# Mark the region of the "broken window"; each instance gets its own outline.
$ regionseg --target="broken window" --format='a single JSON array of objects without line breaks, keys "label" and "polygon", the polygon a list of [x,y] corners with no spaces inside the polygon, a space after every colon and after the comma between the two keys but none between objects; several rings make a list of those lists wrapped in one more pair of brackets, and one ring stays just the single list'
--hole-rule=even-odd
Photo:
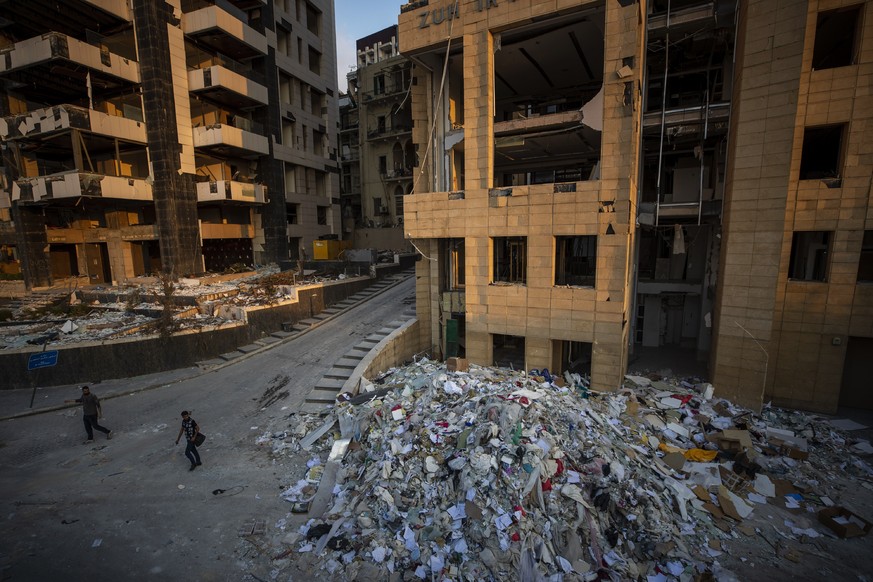
[{"label": "broken window", "polygon": [[373,197],[373,215],[377,215],[382,213],[384,209],[382,205],[382,201],[381,197]]},{"label": "broken window", "polygon": [[560,366],[557,371],[560,372],[568,372],[587,375],[591,374],[592,350],[592,343],[587,342],[569,341],[556,341],[560,356]]},{"label": "broken window", "polygon": [[289,237],[288,241],[288,245],[289,259],[296,260],[301,257],[301,237]]},{"label": "broken window", "polygon": [[594,287],[596,280],[596,256],[597,236],[564,236],[556,238],[555,285],[564,285]]},{"label": "broken window", "polygon": [[861,5],[820,12],[817,19],[812,68],[818,70],[846,66],[854,64],[857,51],[857,40],[859,24],[861,20]]},{"label": "broken window", "polygon": [[299,212],[300,204],[286,204],[287,212],[287,224],[299,224]]},{"label": "broken window", "polygon": [[397,186],[394,191],[395,211],[395,216],[401,221],[403,216],[404,202],[404,195],[402,186]]},{"label": "broken window", "polygon": [[493,360],[495,366],[520,370],[525,370],[525,338],[520,336],[516,336],[497,334],[493,334]]},{"label": "broken window", "polygon": [[444,247],[442,255],[444,258],[444,278],[446,290],[457,290],[465,288],[465,242],[463,237],[443,240]]},{"label": "broken window", "polygon": [[526,284],[526,237],[494,237],[493,242],[493,261],[494,265],[493,282],[500,282]]},{"label": "broken window", "polygon": [[374,86],[374,93],[377,95],[382,95],[385,91],[385,79],[384,75],[381,74],[374,76],[373,80]]},{"label": "broken window", "polygon": [[[603,117],[604,6],[592,6],[565,18],[530,24],[494,36],[500,48],[494,55],[494,188],[536,184],[596,180],[601,151],[601,133]],[[458,120],[449,111],[453,126]],[[453,96],[450,86],[450,101]]]},{"label": "broken window", "polygon": [[[380,175],[385,176],[387,173],[387,156],[379,156],[378,161],[379,167],[379,171]],[[383,122],[384,122],[384,118],[381,118]]]},{"label": "broken window", "polygon": [[845,131],[845,124],[805,128],[802,149],[800,172],[799,179],[804,180],[815,179],[838,178],[841,172],[841,164],[843,148],[842,144]]},{"label": "broken window", "polygon": [[873,282],[873,230],[868,230],[864,232],[857,276],[857,281],[868,283]]},{"label": "broken window", "polygon": [[327,225],[328,210],[328,206],[317,206],[317,225]]},{"label": "broken window", "polygon": [[825,231],[805,231],[803,232],[795,232],[793,236],[789,269],[789,278],[796,280],[825,282],[827,278],[828,259],[832,233]]}]

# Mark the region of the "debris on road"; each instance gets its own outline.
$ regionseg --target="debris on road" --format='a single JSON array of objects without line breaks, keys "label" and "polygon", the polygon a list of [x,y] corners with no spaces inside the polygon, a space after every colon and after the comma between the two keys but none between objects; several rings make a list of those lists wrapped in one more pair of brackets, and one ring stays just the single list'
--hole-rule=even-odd
[{"label": "debris on road", "polygon": [[[520,580],[736,580],[723,563],[736,539],[764,537],[772,551],[793,562],[803,558],[807,541],[837,532],[835,525],[868,532],[870,523],[837,504],[844,496],[828,476],[838,472],[870,484],[873,466],[849,452],[846,435],[815,415],[766,407],[759,415],[717,397],[712,384],[630,375],[617,392],[597,392],[578,374],[554,377],[546,370],[527,373],[452,362],[453,373],[442,364],[425,360],[383,374],[378,390],[338,402],[327,417],[294,414],[287,431],[263,435],[258,442],[278,456],[293,451],[310,455],[305,476],[280,494],[298,511],[308,511],[309,520],[281,542],[337,579]],[[759,514],[772,512],[788,516],[777,526]]]}]

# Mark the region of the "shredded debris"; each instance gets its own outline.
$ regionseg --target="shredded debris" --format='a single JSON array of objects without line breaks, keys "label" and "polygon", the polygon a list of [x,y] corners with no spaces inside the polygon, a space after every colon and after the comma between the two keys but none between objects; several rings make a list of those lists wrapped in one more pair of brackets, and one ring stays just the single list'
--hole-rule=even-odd
[{"label": "shredded debris", "polygon": [[[257,441],[278,456],[309,451],[304,475],[280,495],[292,505],[292,513],[308,513],[308,522],[282,538],[281,556],[313,557],[309,565],[326,571],[333,579],[460,580],[659,580],[738,579],[719,562],[730,542],[761,507],[780,508],[796,514],[775,530],[786,540],[809,540],[836,532],[827,520],[844,520],[863,536],[865,520],[855,514],[830,511],[842,494],[827,478],[837,472],[870,483],[873,469],[865,460],[847,453],[846,436],[816,416],[767,408],[759,415],[716,397],[711,384],[628,376],[623,389],[610,394],[591,390],[585,378],[572,374],[554,378],[547,370],[524,372],[472,366],[466,372],[448,372],[443,364],[426,360],[390,371],[372,391],[340,402],[327,416],[293,415],[286,431],[262,434]],[[834,452],[843,462],[834,467]]]},{"label": "shredded debris", "polygon": [[44,306],[38,314],[26,308],[17,310],[13,321],[0,328],[0,350],[18,349],[50,342],[54,346],[73,344],[88,341],[102,341],[132,336],[155,334],[155,322],[162,316],[165,301],[173,305],[173,323],[176,330],[193,329],[217,325],[242,318],[240,312],[246,308],[273,304],[296,297],[295,287],[345,279],[347,275],[325,276],[308,270],[301,276],[292,271],[279,272],[275,265],[248,273],[199,279],[181,279],[173,284],[170,300],[166,300],[162,282],[155,277],[141,278],[137,283],[118,286],[92,286],[71,292],[62,305],[54,309]]}]

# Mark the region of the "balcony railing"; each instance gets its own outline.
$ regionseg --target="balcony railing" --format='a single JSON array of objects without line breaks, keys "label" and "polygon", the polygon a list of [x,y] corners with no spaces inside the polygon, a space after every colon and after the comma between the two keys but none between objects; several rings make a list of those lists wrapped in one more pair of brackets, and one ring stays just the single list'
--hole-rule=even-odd
[{"label": "balcony railing", "polygon": [[411,124],[392,124],[369,129],[367,133],[367,138],[372,139],[412,132]]},{"label": "balcony railing", "polygon": [[13,187],[12,200],[27,203],[44,203],[56,200],[83,197],[147,201],[153,201],[151,186],[145,179],[104,175],[74,171],[20,179],[14,182]]},{"label": "balcony railing", "polygon": [[196,186],[198,202],[238,202],[258,204],[266,203],[266,187],[262,184],[258,184],[227,180],[217,180],[219,181],[198,182]]}]

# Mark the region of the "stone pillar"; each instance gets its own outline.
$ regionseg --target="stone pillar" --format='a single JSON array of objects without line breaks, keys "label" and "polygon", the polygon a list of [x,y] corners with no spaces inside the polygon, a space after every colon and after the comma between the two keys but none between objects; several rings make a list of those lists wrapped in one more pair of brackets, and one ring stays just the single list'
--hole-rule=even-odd
[{"label": "stone pillar", "polygon": [[194,155],[183,33],[181,27],[182,12],[178,0],[133,0],[134,23],[142,83],[143,105],[153,183],[152,189],[157,219],[157,227],[164,271],[174,278],[203,271],[202,253],[198,221]]}]

